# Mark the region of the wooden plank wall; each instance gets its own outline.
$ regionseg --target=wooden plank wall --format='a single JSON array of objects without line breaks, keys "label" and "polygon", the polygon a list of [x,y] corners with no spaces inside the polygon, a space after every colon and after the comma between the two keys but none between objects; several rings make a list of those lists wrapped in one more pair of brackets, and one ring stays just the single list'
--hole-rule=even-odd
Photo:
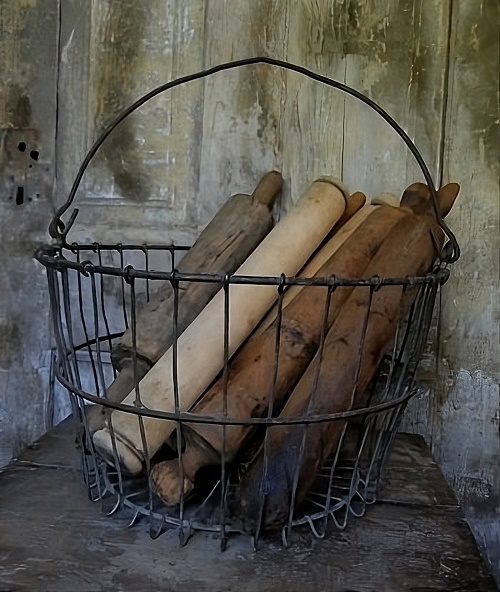
[{"label": "wooden plank wall", "polygon": [[452,2],[449,73],[442,170],[443,180],[456,180],[462,185],[462,197],[448,220],[460,239],[462,254],[444,291],[443,297],[438,381],[435,396],[431,404],[432,421],[429,426],[434,452],[459,499],[463,503],[474,532],[484,548],[488,547],[491,562],[500,583],[500,335],[499,264],[500,242],[499,222],[500,198],[499,185],[500,169],[499,104],[499,4],[493,0],[476,3],[461,0]]},{"label": "wooden plank wall", "polygon": [[50,427],[51,418],[46,415],[48,395],[52,339],[50,334],[46,276],[43,269],[32,259],[37,244],[46,239],[46,230],[53,211],[53,189],[55,172],[56,98],[58,23],[58,4],[52,0],[3,0],[0,4],[0,466]]},{"label": "wooden plank wall", "polygon": [[[488,547],[491,561],[500,565],[498,510],[500,506],[498,360],[498,248],[498,5],[496,0],[372,0],[237,0],[149,0],[52,0],[2,2],[3,18],[10,22],[3,6],[29,6],[33,14],[42,14],[45,5],[60,6],[60,25],[46,21],[47,52],[59,29],[58,85],[50,81],[45,90],[51,101],[58,90],[56,155],[58,202],[62,202],[84,152],[117,111],[160,82],[232,59],[266,55],[295,62],[354,86],[380,103],[414,139],[438,181],[460,181],[463,191],[449,221],[463,247],[463,255],[444,291],[440,317],[440,349],[435,343],[432,396],[419,396],[410,409],[404,427],[425,434],[450,483],[465,504],[478,538]],[[403,144],[376,114],[353,99],[291,73],[261,65],[221,74],[161,96],[122,125],[118,133],[108,140],[86,176],[78,202],[81,212],[72,238],[113,241],[163,242],[167,239],[190,242],[229,194],[251,191],[258,177],[269,168],[281,168],[287,184],[281,204],[285,210],[314,178],[324,173],[342,177],[351,190],[364,190],[370,197],[382,191],[400,193],[406,185],[422,178]],[[25,19],[24,26],[36,31],[35,23]]]}]

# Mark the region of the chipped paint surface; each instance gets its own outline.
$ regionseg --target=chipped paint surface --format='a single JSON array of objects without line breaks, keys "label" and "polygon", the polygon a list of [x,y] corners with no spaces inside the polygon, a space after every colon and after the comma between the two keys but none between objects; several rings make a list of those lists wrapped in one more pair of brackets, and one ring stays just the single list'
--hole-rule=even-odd
[{"label": "chipped paint surface", "polygon": [[[35,243],[43,240],[52,205],[52,185],[56,180],[56,203],[62,203],[86,150],[119,110],[159,83],[225,61],[263,54],[295,62],[354,86],[381,104],[400,123],[421,150],[436,179],[460,182],[463,191],[448,220],[462,247],[462,255],[443,291],[439,323],[439,346],[431,343],[425,368],[430,395],[422,394],[412,402],[405,426],[425,434],[445,474],[464,506],[478,539],[488,548],[493,562],[500,558],[499,509],[500,499],[499,368],[498,249],[499,224],[498,6],[496,0],[473,3],[463,0],[324,0],[231,2],[220,0],[152,0],[146,3],[129,0],[22,0],[0,2],[0,55],[9,75],[0,78],[0,215],[2,256],[8,260],[1,279],[12,295],[0,302],[0,327],[9,342],[0,349],[0,421],[12,431],[0,442],[6,458],[43,429],[43,402],[48,382],[48,306],[43,273],[30,259]],[[263,66],[232,71],[182,87],[149,103],[121,126],[102,148],[84,180],[77,204],[81,209],[72,239],[81,240],[190,243],[229,194],[251,191],[257,178],[267,169],[280,168],[287,182],[281,205],[285,211],[309,182],[322,173],[341,176],[352,191],[400,193],[407,184],[422,179],[415,163],[397,137],[377,115],[353,99],[295,74]],[[22,219],[10,198],[21,184],[31,200]],[[16,148],[22,140],[41,153],[37,163]],[[57,5],[61,6],[60,41],[57,37]],[[33,298],[19,297],[28,281]],[[55,136],[56,90],[58,94],[57,142]],[[27,414],[24,391],[32,392]],[[44,41],[33,50],[33,38]]]},{"label": "chipped paint surface", "polygon": [[55,123],[55,67],[54,58],[57,54],[57,4],[50,0],[5,0],[0,3],[0,143],[0,341],[0,467],[51,425],[45,413],[49,381],[51,339],[46,278],[44,271],[32,259],[36,244],[47,239],[47,226],[52,210],[52,190],[54,179]]}]

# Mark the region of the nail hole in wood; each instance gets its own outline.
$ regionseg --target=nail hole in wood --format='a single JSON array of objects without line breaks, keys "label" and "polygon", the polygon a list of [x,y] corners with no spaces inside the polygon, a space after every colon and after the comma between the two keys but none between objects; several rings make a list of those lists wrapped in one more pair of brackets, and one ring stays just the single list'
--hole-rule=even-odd
[{"label": "nail hole in wood", "polygon": [[17,187],[16,196],[16,205],[23,205],[24,201],[24,187],[20,186]]}]

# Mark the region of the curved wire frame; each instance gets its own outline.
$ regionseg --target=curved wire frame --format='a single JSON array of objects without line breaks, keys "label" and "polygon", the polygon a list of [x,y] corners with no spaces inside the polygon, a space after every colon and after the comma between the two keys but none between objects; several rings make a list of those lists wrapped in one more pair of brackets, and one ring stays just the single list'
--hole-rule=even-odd
[{"label": "curved wire frame", "polygon": [[451,250],[443,248],[441,259],[451,263],[457,261],[460,256],[460,249],[455,236],[443,220],[439,206],[436,188],[430,172],[421,154],[409,136],[393,118],[380,106],[376,102],[357,90],[341,82],[316,73],[302,66],[268,57],[256,57],[224,63],[211,68],[164,83],[144,95],[121,112],[111,124],[102,132],[86,155],[78,171],[67,199],[63,205],[58,209],[49,225],[49,235],[66,246],[66,238],[78,214],[78,209],[74,209],[67,223],[63,222],[61,218],[71,206],[73,202],[86,169],[97,152],[106,139],[124,119],[154,97],[176,87],[223,71],[245,66],[257,64],[265,64],[296,72],[316,81],[346,93],[366,104],[382,117],[404,142],[416,160],[422,172],[430,191],[436,219],[451,243]]},{"label": "curved wire frame", "polygon": [[[132,414],[138,418],[144,443],[144,418],[176,421],[176,450],[183,450],[183,424],[216,424],[222,426],[253,426],[256,430],[279,425],[311,426],[327,423],[339,425],[339,439],[300,507],[296,509],[292,493],[288,519],[280,531],[284,546],[290,545],[293,529],[307,525],[315,538],[323,538],[330,523],[338,529],[345,528],[350,517],[360,517],[376,499],[387,458],[405,407],[417,390],[415,376],[431,323],[436,295],[449,274],[448,264],[458,259],[460,251],[455,238],[442,219],[431,174],[417,148],[401,127],[377,104],[351,87],[296,65],[264,57],[226,63],[158,86],[124,110],[100,135],[82,162],[66,202],[56,212],[48,228],[55,244],[39,248],[34,257],[47,268],[53,322],[58,348],[57,380],[70,392],[74,415],[80,423],[78,439],[82,454],[82,469],[90,500],[102,502],[105,513],[110,516],[124,509],[131,514],[131,526],[143,517],[149,517],[151,538],[157,538],[166,528],[177,528],[181,545],[185,544],[196,529],[219,533],[223,549],[229,534],[246,530],[233,509],[241,471],[245,471],[251,458],[244,453],[236,462],[227,463],[223,451],[217,476],[201,499],[193,500],[182,495],[180,505],[175,509],[163,507],[154,495],[150,480],[151,459],[145,446],[146,477],[131,478],[120,467],[112,421],[109,426],[113,448],[112,466],[99,455],[94,446],[86,414],[87,402]],[[449,239],[432,271],[423,277],[353,279],[335,277],[319,278],[246,276],[180,273],[174,267],[175,252],[190,248],[158,245],[102,244],[68,244],[67,237],[79,211],[74,208],[66,224],[62,219],[71,207],[86,169],[104,141],[124,119],[155,96],[177,86],[230,69],[254,64],[265,64],[290,70],[351,95],[374,109],[403,140],[419,164],[430,190],[437,221]],[[386,354],[372,383],[366,404],[343,412],[323,414],[308,413],[300,417],[282,417],[272,413],[272,400],[266,415],[242,420],[227,415],[213,417],[180,410],[177,398],[173,413],[151,409],[141,403],[138,388],[134,406],[106,400],[106,388],[117,372],[105,367],[114,339],[130,327],[135,334],[138,285],[142,282],[148,300],[151,282],[169,284],[174,291],[173,342],[177,342],[176,316],[180,282],[217,282],[224,291],[224,375],[227,381],[230,285],[276,286],[278,303],[274,379],[278,368],[283,293],[289,286],[298,285],[311,289],[322,287],[329,295],[335,290],[365,287],[372,297],[379,290],[393,286],[418,294],[409,313],[398,325],[392,350]],[[110,313],[104,283],[118,281],[123,318],[117,330]],[[172,264],[165,270],[154,271],[149,267],[152,253],[170,254]],[[144,261],[140,268],[127,262],[129,253],[140,253]],[[261,523],[251,535],[257,549]],[[132,355],[136,374],[137,351]],[[267,439],[265,435],[262,444],[267,455]],[[328,303],[325,309],[324,324],[328,315]]]}]

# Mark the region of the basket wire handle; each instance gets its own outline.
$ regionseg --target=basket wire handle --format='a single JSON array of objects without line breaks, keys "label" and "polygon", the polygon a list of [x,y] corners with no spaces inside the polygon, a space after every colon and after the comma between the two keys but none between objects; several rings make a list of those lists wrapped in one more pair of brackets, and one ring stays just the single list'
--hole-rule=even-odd
[{"label": "basket wire handle", "polygon": [[441,260],[447,263],[454,263],[460,256],[460,248],[455,236],[443,220],[440,209],[436,189],[430,172],[422,156],[412,140],[396,121],[381,107],[371,99],[353,88],[341,82],[313,72],[302,66],[268,57],[261,56],[224,63],[208,69],[172,80],[157,87],[141,97],[119,114],[116,118],[101,134],[88,152],[79,169],[67,199],[65,203],[57,210],[49,225],[49,235],[62,245],[66,245],[66,236],[74,223],[79,209],[74,209],[66,225],[60,218],[70,207],[74,200],[84,174],[90,162],[104,141],[121,122],[132,113],[151,99],[172,88],[227,70],[247,65],[263,63],[299,73],[311,79],[342,91],[356,98],[370,107],[380,115],[402,139],[416,160],[422,172],[431,194],[434,211],[437,222],[451,243],[451,250],[448,245],[444,245],[441,254]]}]

